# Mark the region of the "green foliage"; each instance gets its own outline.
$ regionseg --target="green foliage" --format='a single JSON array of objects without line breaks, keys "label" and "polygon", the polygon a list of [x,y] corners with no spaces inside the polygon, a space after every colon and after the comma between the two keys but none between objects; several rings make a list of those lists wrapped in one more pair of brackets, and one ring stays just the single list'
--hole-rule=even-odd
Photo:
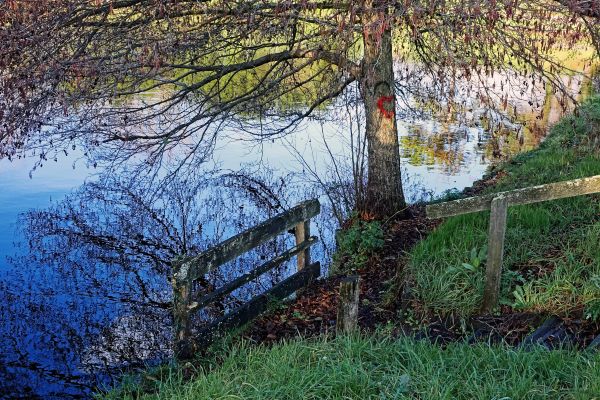
[{"label": "green foliage", "polygon": [[526,292],[523,286],[517,286],[512,293],[514,298],[514,302],[507,302],[507,304],[518,310],[522,309],[526,309],[529,305],[533,303],[530,292]]},{"label": "green foliage", "polygon": [[594,275],[590,280],[590,289],[594,294],[591,300],[586,303],[585,307],[585,317],[589,319],[596,320],[600,320],[600,275]]},{"label": "green foliage", "polygon": [[453,343],[443,348],[424,341],[414,341],[408,338],[392,339],[388,335],[377,334],[373,336],[339,336],[334,339],[296,340],[271,347],[243,345],[231,347],[221,365],[210,369],[197,369],[197,376],[187,382],[181,369],[173,368],[170,374],[162,374],[154,386],[155,392],[144,394],[140,387],[130,386],[105,394],[104,399],[245,399],[249,400],[284,399],[374,399],[429,399],[433,400],[510,399],[531,400],[540,399],[595,399],[600,392],[600,353],[589,353],[566,350],[548,351],[539,347],[526,351],[480,344],[473,346],[462,343]]},{"label": "green foliage", "polygon": [[349,229],[342,231],[338,234],[338,247],[334,257],[334,263],[333,270],[336,272],[348,272],[363,267],[371,256],[383,247],[384,243],[384,236],[382,227],[380,221],[372,221],[368,222],[357,220]]},{"label": "green foliage", "polygon": [[448,268],[448,272],[463,272],[461,273],[477,272],[482,264],[487,258],[487,246],[483,245],[479,251],[475,247],[471,249],[470,256],[468,262],[464,262],[459,266],[456,267],[452,266]]},{"label": "green foliage", "polygon": [[[594,319],[600,318],[600,289],[593,283],[595,277],[600,275],[600,196],[593,195],[509,208],[501,293],[502,302],[520,310],[567,315],[576,310],[585,309],[585,316]],[[477,312],[481,303],[484,281],[483,254],[481,250],[486,246],[489,212],[469,214],[450,218],[410,252],[408,272],[415,285],[413,291],[425,308],[437,314],[457,313],[465,317]],[[552,130],[546,141],[536,150],[519,155],[497,169],[501,177],[495,186],[488,189],[487,193],[497,192],[530,186],[591,176],[600,174],[600,154],[593,135],[600,135],[600,97],[595,97],[581,106],[577,114],[563,118]]]},{"label": "green foliage", "polygon": [[595,299],[591,301],[586,305],[586,318],[594,320],[600,320],[600,301],[599,299]]},{"label": "green foliage", "polygon": [[577,115],[572,115],[564,118],[556,125],[555,130],[563,132],[569,132],[570,136],[561,136],[553,139],[565,146],[579,146],[589,150],[600,151],[600,96],[590,97],[590,99],[578,109]]}]

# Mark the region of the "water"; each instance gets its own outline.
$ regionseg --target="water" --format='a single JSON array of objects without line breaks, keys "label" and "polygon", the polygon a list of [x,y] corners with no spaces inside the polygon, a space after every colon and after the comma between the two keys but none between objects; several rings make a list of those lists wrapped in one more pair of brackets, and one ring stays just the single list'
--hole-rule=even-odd
[{"label": "water", "polygon": [[[0,295],[2,326],[0,330],[0,393],[7,397],[44,398],[87,397],[98,382],[109,383],[131,364],[155,363],[169,356],[168,311],[165,307],[170,298],[165,266],[182,246],[197,251],[277,212],[277,204],[256,206],[257,198],[263,202],[276,201],[268,195],[258,196],[256,190],[236,195],[237,180],[192,181],[206,193],[191,200],[185,196],[190,180],[174,186],[164,196],[181,200],[181,210],[160,196],[148,197],[122,182],[131,182],[131,177],[113,177],[103,187],[97,171],[73,154],[30,173],[35,160],[0,161]],[[399,122],[402,165],[408,198],[412,202],[441,195],[448,190],[461,190],[481,178],[489,165],[518,152],[536,147],[543,138],[547,127],[560,116],[556,99],[546,95],[544,103],[537,108],[519,104],[519,113],[523,126],[514,125],[501,115],[474,109],[466,121],[419,119]],[[213,161],[223,170],[237,171],[249,162],[251,172],[266,166],[276,171],[263,174],[263,181],[284,197],[281,201],[288,206],[306,196],[307,192],[296,192],[305,178],[314,182],[313,172],[323,177],[332,169],[334,159],[339,167],[350,159],[348,126],[330,122],[313,122],[305,123],[298,133],[284,139],[259,145],[238,141],[235,132],[217,144]],[[51,220],[57,215],[68,215],[70,234],[44,237],[43,232],[57,232]],[[289,172],[305,173],[294,178],[300,185],[294,186],[280,180]],[[331,237],[331,223],[321,221],[320,234]],[[17,232],[26,223],[31,234],[26,238]],[[32,254],[24,240],[33,238],[32,248],[41,254]],[[271,249],[259,249],[254,257],[265,257]],[[38,210],[25,219],[18,217],[30,210]],[[545,118],[535,118],[541,108],[545,110]],[[60,204],[69,195],[71,199],[68,207]],[[144,209],[145,202],[153,207],[153,211]],[[490,125],[495,125],[496,134],[492,136]],[[198,211],[187,216],[186,208]],[[44,214],[44,209],[52,209],[54,214]],[[241,260],[237,270],[245,268]]]},{"label": "water", "polygon": [[35,172],[30,173],[34,165],[35,159],[21,159],[13,162],[6,160],[0,160],[0,255],[1,253],[0,269],[6,268],[5,257],[12,254],[13,248],[15,225],[19,213],[32,208],[43,208],[49,205],[51,200],[58,200],[71,190],[81,185],[95,172],[85,167],[82,162],[77,163],[77,167],[73,169],[73,159],[62,159],[56,163],[50,163]]}]

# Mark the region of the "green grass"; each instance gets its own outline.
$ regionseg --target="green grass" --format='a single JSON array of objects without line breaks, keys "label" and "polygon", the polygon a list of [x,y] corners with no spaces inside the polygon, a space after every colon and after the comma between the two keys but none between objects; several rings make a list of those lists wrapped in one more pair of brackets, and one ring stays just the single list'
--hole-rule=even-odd
[{"label": "green grass", "polygon": [[[587,318],[600,318],[600,196],[594,195],[509,208],[509,213],[502,281],[502,302],[520,310],[568,315],[583,309]],[[439,314],[453,313],[466,316],[476,313],[481,303],[484,280],[485,261],[473,268],[477,261],[473,254],[485,253],[489,215],[485,212],[449,218],[410,253],[408,271],[413,282],[416,296],[426,310]],[[600,175],[600,96],[589,100],[581,107],[578,115],[565,117],[552,129],[549,136],[539,149],[520,155],[498,169],[507,175],[486,192],[497,192],[535,185],[596,175]]]},{"label": "green grass", "polygon": [[386,336],[375,335],[370,337],[358,336],[311,340],[299,339],[269,348],[242,345],[232,348],[220,365],[199,373],[192,381],[185,381],[176,369],[164,370],[161,378],[153,382],[154,394],[141,393],[141,385],[125,386],[120,390],[109,393],[105,399],[263,399],[412,399],[435,400],[483,399],[487,400],[514,399],[600,399],[600,354],[560,350],[550,352],[541,348],[530,351],[517,351],[508,348],[478,345],[453,344],[444,349],[426,342],[415,342],[406,338],[394,340]]}]

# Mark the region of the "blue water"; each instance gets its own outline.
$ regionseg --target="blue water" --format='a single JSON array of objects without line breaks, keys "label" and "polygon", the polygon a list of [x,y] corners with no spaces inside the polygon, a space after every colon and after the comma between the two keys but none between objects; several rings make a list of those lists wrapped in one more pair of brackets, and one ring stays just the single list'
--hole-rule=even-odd
[{"label": "blue water", "polygon": [[60,159],[56,162],[48,162],[41,168],[31,171],[35,164],[35,158],[19,159],[12,162],[5,160],[0,160],[0,270],[7,269],[6,256],[14,255],[15,234],[15,230],[19,214],[29,209],[48,207],[53,202],[60,201],[64,196],[84,183],[86,179],[90,179],[97,171],[92,168],[87,168],[82,160],[77,161],[78,156],[74,154],[70,157]]}]

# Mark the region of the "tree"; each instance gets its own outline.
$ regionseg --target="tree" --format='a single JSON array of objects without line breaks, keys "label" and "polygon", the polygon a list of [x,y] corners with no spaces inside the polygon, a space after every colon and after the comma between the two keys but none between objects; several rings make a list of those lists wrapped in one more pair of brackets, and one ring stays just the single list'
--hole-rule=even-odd
[{"label": "tree", "polygon": [[[25,149],[39,153],[41,163],[82,144],[93,161],[121,160],[142,154],[148,165],[155,166],[175,154],[189,164],[205,159],[217,137],[235,129],[261,139],[286,135],[306,118],[322,116],[321,110],[344,92],[358,86],[358,101],[363,103],[368,151],[368,177],[366,203],[358,206],[373,218],[394,215],[405,207],[401,179],[396,112],[398,102],[420,101],[455,108],[460,87],[477,88],[480,98],[491,105],[504,103],[488,76],[498,69],[511,68],[516,72],[510,84],[523,86],[523,80],[545,79],[561,90],[559,74],[565,70],[552,56],[553,50],[583,38],[583,24],[574,18],[572,2],[504,0],[363,0],[359,1],[287,0],[100,0],[88,1],[66,0],[8,0],[1,11],[0,56],[2,95],[0,99],[0,156],[15,157]],[[407,68],[398,68],[397,60]]]}]

